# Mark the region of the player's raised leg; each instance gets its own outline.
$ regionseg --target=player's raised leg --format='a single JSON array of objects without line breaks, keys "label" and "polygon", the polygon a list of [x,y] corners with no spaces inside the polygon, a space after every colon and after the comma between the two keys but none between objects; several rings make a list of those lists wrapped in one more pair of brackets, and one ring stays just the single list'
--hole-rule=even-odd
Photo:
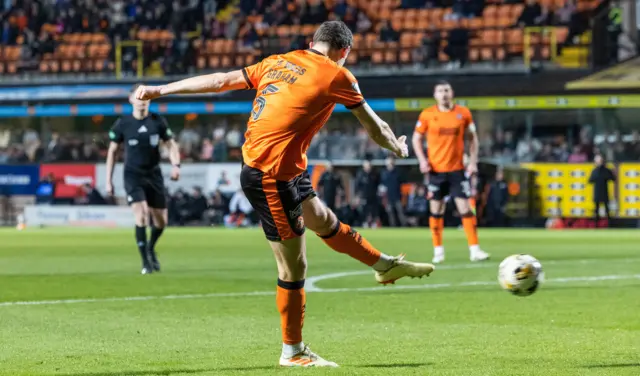
[{"label": "player's raised leg", "polygon": [[152,221],[152,225],[148,245],[148,255],[150,263],[154,271],[160,271],[160,263],[158,259],[155,247],[159,239],[163,233],[166,225],[168,222],[168,213],[167,209],[149,208],[150,212]]},{"label": "player's raised leg", "polygon": [[302,203],[304,220],[307,227],[316,233],[329,247],[338,252],[343,253],[373,268],[375,272],[375,277],[378,282],[384,284],[393,283],[397,280],[404,277],[419,277],[428,276],[434,269],[433,265],[424,263],[415,263],[404,260],[404,256],[393,257],[379,251],[356,231],[349,226],[339,221],[333,212],[326,207],[317,197],[310,197]]},{"label": "player's raised leg", "polygon": [[490,255],[480,249],[477,228],[475,216],[472,211],[472,209],[467,198],[456,197],[455,201],[458,211],[460,214],[462,223],[468,243],[471,261],[483,261],[489,259]]},{"label": "player's raised leg", "polygon": [[444,216],[446,206],[444,200],[432,198],[430,201],[430,216],[429,223],[432,236],[432,240],[434,251],[432,262],[437,264],[445,261],[445,252],[443,244]]},{"label": "player's raised leg", "polygon": [[135,237],[137,246],[140,254],[142,265],[141,274],[149,274],[153,272],[153,267],[149,261],[149,257],[147,249],[147,230],[149,214],[149,209],[146,200],[142,200],[140,201],[132,202],[131,207],[134,215],[135,225]]}]

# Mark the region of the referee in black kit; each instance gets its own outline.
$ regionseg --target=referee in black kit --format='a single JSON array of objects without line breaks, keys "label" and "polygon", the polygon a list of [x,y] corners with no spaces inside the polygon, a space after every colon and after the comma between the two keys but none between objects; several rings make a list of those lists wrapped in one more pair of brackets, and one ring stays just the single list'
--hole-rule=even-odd
[{"label": "referee in black kit", "polygon": [[[160,271],[160,266],[155,251],[155,246],[167,223],[167,207],[164,184],[160,166],[160,143],[164,142],[169,149],[172,167],[171,180],[178,180],[180,175],[180,157],[179,148],[167,123],[166,119],[154,113],[149,113],[149,107],[150,101],[137,100],[134,95],[135,91],[139,85],[135,85],[130,95],[129,100],[133,108],[132,116],[123,116],[116,121],[109,133],[110,143],[106,160],[107,169],[106,190],[109,195],[114,195],[112,179],[117,154],[120,144],[124,143],[125,154],[124,173],[124,183],[127,196],[127,202],[131,205],[135,219],[135,237],[142,261],[142,275]],[[148,243],[146,230],[149,220],[151,214],[153,225]]]}]

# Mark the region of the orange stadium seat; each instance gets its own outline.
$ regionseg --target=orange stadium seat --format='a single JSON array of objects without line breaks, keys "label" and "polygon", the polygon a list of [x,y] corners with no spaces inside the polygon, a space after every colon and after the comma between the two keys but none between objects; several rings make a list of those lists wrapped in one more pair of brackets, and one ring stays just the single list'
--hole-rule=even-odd
[{"label": "orange stadium seat", "polygon": [[382,52],[377,50],[372,53],[371,58],[372,63],[376,64],[380,64],[384,62],[384,57]]},{"label": "orange stadium seat", "polygon": [[497,17],[500,18],[506,17],[506,18],[510,17],[512,6],[508,4],[506,4],[498,6],[497,11]]},{"label": "orange stadium seat", "polygon": [[355,34],[354,36],[353,43],[354,49],[358,49],[362,47],[363,45],[363,38],[362,34]]},{"label": "orange stadium seat", "polygon": [[468,21],[468,28],[471,30],[477,30],[482,28],[483,26],[483,18],[481,17],[475,17],[477,18],[473,18]]},{"label": "orange stadium seat", "polygon": [[411,63],[411,50],[404,49],[400,51],[399,58],[399,62],[402,64],[407,64]]},{"label": "orange stadium seat", "polygon": [[357,64],[358,60],[358,55],[356,51],[352,51],[349,55],[347,59],[347,63],[351,65],[353,65]]},{"label": "orange stadium seat", "polygon": [[468,57],[471,62],[475,62],[479,60],[480,54],[480,50],[481,49],[472,47],[472,48],[469,49],[469,53]]},{"label": "orange stadium seat", "polygon": [[483,16],[485,19],[492,18],[496,18],[498,13],[498,7],[495,5],[490,5],[486,7],[485,7],[483,11]]},{"label": "orange stadium seat", "polygon": [[568,28],[566,27],[556,27],[556,34],[557,42],[559,43],[563,43],[566,41],[568,34]]},{"label": "orange stadium seat", "polygon": [[506,31],[506,42],[508,46],[508,52],[512,54],[522,53],[523,43],[523,29],[511,29]]},{"label": "orange stadium seat", "polygon": [[209,57],[208,62],[209,67],[212,68],[216,69],[220,67],[221,65],[221,61],[220,56],[215,56],[215,55]]},{"label": "orange stadium seat", "polygon": [[384,54],[384,59],[386,64],[397,64],[397,50],[395,49],[391,49],[393,50],[386,50]]},{"label": "orange stadium seat", "polygon": [[524,5],[522,4],[514,4],[511,9],[510,19],[514,22],[514,24],[521,14],[524,8]]}]

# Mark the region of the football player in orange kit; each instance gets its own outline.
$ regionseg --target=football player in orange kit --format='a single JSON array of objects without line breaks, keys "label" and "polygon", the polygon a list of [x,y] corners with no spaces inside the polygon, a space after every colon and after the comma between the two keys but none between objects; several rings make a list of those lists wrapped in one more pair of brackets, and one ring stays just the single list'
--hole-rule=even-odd
[{"label": "football player in orange kit", "polygon": [[[489,259],[489,255],[480,249],[478,239],[474,211],[470,204],[471,188],[468,177],[477,174],[478,149],[478,141],[475,124],[468,108],[455,104],[453,90],[448,82],[439,82],[434,89],[435,105],[424,110],[420,114],[412,140],[413,147],[420,164],[420,171],[428,176],[428,188],[430,196],[430,224],[434,249],[433,263],[442,263],[446,257],[443,245],[444,214],[446,206],[444,199],[448,194],[453,198],[461,216],[464,229],[468,242],[471,261],[481,261]],[[465,175],[464,156],[465,138],[469,139],[469,159]],[[427,154],[424,151],[426,138]]]},{"label": "football player in orange kit", "polygon": [[347,26],[339,21],[330,21],[322,24],[316,32],[309,49],[269,57],[256,64],[237,71],[199,76],[161,86],[149,86],[138,88],[137,97],[143,99],[154,99],[163,95],[187,93],[209,93],[245,89],[257,90],[245,137],[241,186],[260,217],[263,229],[276,258],[278,269],[276,301],[281,317],[283,344],[279,365],[293,367],[308,367],[313,366],[336,367],[336,363],[325,360],[313,352],[303,343],[302,334],[306,300],[304,285],[307,267],[304,231],[306,227],[313,231],[333,250],[347,255],[373,268],[376,280],[382,284],[392,283],[399,278],[428,276],[434,269],[433,265],[406,261],[403,256],[393,257],[380,252],[351,227],[343,223],[316,197],[308,173],[306,152],[313,137],[327,121],[337,103],[345,105],[354,114],[375,142],[402,158],[409,156],[404,136],[397,138],[388,125],[374,113],[361,94],[355,78],[343,65],[351,49],[353,37]]}]

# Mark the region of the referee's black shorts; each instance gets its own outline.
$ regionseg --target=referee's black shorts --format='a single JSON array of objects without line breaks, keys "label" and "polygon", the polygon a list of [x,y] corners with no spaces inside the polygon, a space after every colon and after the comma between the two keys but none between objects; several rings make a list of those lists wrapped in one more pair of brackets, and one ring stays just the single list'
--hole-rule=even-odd
[{"label": "referee's black shorts", "polygon": [[167,205],[165,193],[165,187],[161,171],[157,168],[149,172],[141,172],[125,170],[124,175],[124,183],[128,204],[146,201],[150,208],[161,209],[166,209]]}]

